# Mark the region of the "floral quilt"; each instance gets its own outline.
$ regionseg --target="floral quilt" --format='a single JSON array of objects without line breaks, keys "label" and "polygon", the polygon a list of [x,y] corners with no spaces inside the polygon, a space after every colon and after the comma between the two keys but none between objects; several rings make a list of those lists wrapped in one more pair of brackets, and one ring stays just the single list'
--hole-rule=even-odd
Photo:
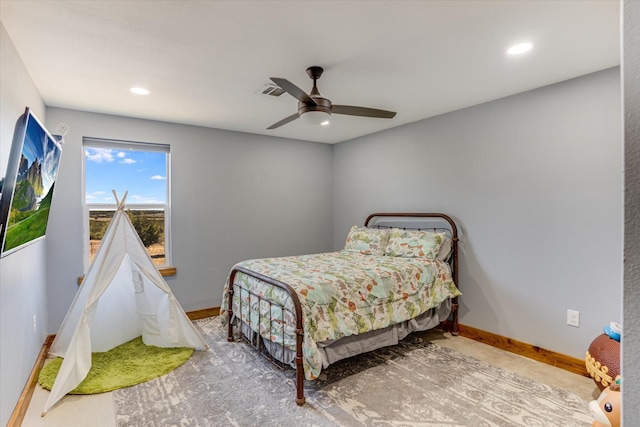
[{"label": "floral quilt", "polygon": [[[243,261],[237,265],[290,285],[295,291],[302,305],[304,334],[303,347],[303,363],[306,379],[316,379],[321,372],[322,362],[317,343],[384,328],[411,319],[437,306],[446,299],[461,295],[453,282],[449,265],[445,262],[435,259],[369,255],[343,250],[338,252]],[[288,348],[295,349],[295,323],[291,299],[285,291],[240,272],[235,277],[233,313],[266,339],[283,344]],[[228,321],[228,282],[223,296],[221,315],[224,322]],[[268,301],[284,306],[284,310]]]}]

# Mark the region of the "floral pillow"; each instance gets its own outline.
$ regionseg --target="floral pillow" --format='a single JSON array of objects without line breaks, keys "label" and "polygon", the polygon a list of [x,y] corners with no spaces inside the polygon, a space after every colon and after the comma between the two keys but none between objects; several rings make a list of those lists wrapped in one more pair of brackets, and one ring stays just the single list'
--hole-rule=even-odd
[{"label": "floral pillow", "polygon": [[347,239],[346,238],[345,250],[350,251],[357,252],[368,255],[385,255],[385,250],[389,237],[389,230],[385,229],[378,229],[354,226],[350,230]]},{"label": "floral pillow", "polygon": [[433,259],[437,257],[439,251],[445,236],[445,232],[436,233],[425,231],[412,230],[392,229],[390,233],[389,241],[386,247],[386,256],[409,257],[423,257]]}]

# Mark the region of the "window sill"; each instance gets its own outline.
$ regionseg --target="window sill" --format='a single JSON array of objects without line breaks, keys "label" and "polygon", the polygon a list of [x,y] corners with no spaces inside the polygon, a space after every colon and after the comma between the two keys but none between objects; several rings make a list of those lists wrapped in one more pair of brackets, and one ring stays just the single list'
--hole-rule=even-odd
[{"label": "window sill", "polygon": [[[168,277],[175,276],[177,273],[177,269],[174,267],[160,267],[162,268],[158,268],[158,270],[163,277]],[[79,278],[78,276],[78,286],[81,285],[84,278],[84,276],[80,276]]]}]

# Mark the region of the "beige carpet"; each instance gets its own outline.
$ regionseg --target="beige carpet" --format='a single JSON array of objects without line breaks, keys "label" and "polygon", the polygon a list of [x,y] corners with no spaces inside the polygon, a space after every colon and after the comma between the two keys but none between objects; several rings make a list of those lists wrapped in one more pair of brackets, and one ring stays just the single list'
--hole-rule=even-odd
[{"label": "beige carpet", "polygon": [[587,402],[570,392],[539,383],[457,352],[411,337],[398,345],[349,359],[331,366],[319,380],[306,383],[307,405],[298,408],[294,401],[293,371],[280,372],[248,345],[241,342],[228,343],[218,318],[196,321],[211,348],[208,352],[196,352],[188,362],[166,376],[113,393],[117,423],[121,426],[148,426],[171,425],[194,426],[222,426],[226,425],[255,426],[307,425],[330,426],[386,425],[391,426],[590,426],[592,420],[589,415]]}]

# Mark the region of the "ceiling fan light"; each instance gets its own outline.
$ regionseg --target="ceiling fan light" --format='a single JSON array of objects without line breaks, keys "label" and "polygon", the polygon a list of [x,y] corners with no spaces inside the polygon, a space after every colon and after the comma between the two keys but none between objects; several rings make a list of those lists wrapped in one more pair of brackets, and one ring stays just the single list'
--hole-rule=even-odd
[{"label": "ceiling fan light", "polygon": [[329,120],[330,114],[323,111],[308,111],[301,115],[301,119],[307,123],[316,126],[320,125],[325,126],[329,124]]}]

